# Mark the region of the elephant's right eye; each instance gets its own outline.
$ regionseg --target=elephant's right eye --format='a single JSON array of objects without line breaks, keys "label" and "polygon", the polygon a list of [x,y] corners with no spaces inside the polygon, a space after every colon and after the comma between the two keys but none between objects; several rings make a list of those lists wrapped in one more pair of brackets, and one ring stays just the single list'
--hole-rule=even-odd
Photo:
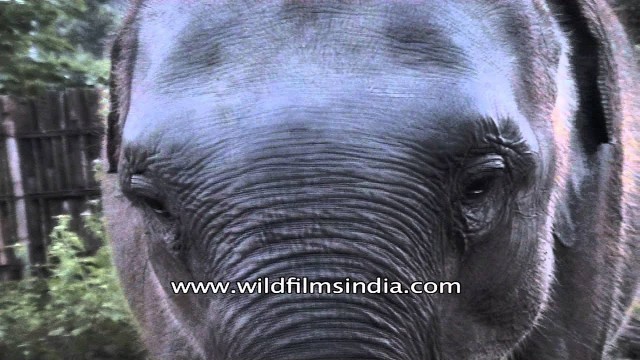
[{"label": "elephant's right eye", "polygon": [[130,180],[128,188],[128,191],[135,201],[140,203],[143,206],[151,211],[159,217],[163,219],[170,219],[173,217],[164,200],[164,197],[154,184],[147,178],[141,175],[133,175]]},{"label": "elephant's right eye", "polygon": [[141,200],[144,204],[147,207],[157,215],[160,217],[165,218],[171,218],[171,214],[166,208],[162,202],[157,199],[143,197]]}]

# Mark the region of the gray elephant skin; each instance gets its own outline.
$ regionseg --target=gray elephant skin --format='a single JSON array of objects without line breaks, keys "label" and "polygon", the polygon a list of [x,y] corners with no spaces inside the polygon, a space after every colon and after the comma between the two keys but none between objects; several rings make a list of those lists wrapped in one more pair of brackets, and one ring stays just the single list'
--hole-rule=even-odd
[{"label": "gray elephant skin", "polygon": [[[125,293],[153,359],[267,360],[356,359],[421,360],[450,359],[586,360],[611,358],[617,336],[624,331],[638,281],[640,133],[638,79],[633,51],[621,26],[604,0],[278,1],[218,1],[146,0],[134,2],[112,48],[111,108],[107,140],[109,171],[103,183],[105,212],[116,265]],[[252,281],[303,276],[316,281],[371,281],[379,277],[407,284],[416,281],[458,281],[461,293],[207,294],[173,294],[170,281]]]}]

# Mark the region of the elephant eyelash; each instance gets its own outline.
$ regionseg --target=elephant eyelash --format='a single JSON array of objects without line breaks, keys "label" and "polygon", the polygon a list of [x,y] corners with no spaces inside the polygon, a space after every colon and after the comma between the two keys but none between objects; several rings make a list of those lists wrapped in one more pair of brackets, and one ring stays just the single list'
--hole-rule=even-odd
[{"label": "elephant eyelash", "polygon": [[132,175],[128,184],[128,192],[133,196],[136,201],[152,212],[158,217],[164,220],[172,220],[173,216],[166,203],[162,200],[164,196],[160,192],[154,184],[147,178],[141,175]]},{"label": "elephant eyelash", "polygon": [[474,160],[465,166],[463,171],[462,180],[460,183],[459,196],[463,202],[473,202],[483,199],[495,187],[497,183],[506,172],[507,166],[503,157],[496,154],[490,154]]}]

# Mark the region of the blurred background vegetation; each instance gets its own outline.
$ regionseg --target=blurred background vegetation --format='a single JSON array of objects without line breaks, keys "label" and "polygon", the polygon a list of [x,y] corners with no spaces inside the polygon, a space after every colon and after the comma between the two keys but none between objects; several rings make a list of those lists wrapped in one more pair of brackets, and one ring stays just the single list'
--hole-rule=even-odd
[{"label": "blurred background vegetation", "polygon": [[[0,357],[4,360],[39,359],[63,360],[69,359],[143,359],[145,354],[137,336],[136,328],[119,287],[116,275],[112,267],[109,246],[102,246],[95,254],[88,254],[85,248],[85,241],[76,233],[69,229],[70,216],[61,215],[51,235],[52,241],[47,253],[50,263],[44,267],[50,275],[46,277],[28,276],[20,281],[0,283]],[[97,208],[84,214],[86,228],[98,238],[105,240],[103,222]],[[19,254],[26,257],[26,251],[18,245]]]},{"label": "blurred background vegetation", "polygon": [[[47,250],[47,257],[51,262],[45,266],[39,265],[38,273],[48,272],[48,277],[29,276],[30,271],[25,271],[26,276],[23,280],[0,283],[0,360],[41,359],[145,359],[145,353],[138,339],[136,328],[118,284],[108,247],[104,246],[94,253],[87,252],[85,242],[78,233],[71,230],[69,216],[61,216],[51,235],[51,243]],[[109,75],[108,44],[120,21],[126,1],[102,0],[0,0],[0,95],[36,96],[46,90],[57,90],[75,87],[106,87]],[[83,214],[87,234],[106,243],[99,203],[91,205],[92,210]],[[26,250],[15,244],[17,254],[26,257]]]},{"label": "blurred background vegetation", "polygon": [[0,94],[32,95],[46,88],[50,89],[107,84],[109,63],[105,53],[105,46],[118,23],[122,7],[121,2],[105,0],[0,0]]},{"label": "blurred background vegetation", "polygon": [[[69,217],[61,216],[51,236],[52,242],[48,249],[48,257],[53,261],[46,266],[49,278],[28,277],[21,281],[0,283],[0,359],[142,359],[146,356],[137,339],[135,327],[117,284],[117,280],[112,267],[108,247],[102,247],[97,253],[89,254],[85,251],[84,242],[79,235],[69,229]],[[0,93],[23,96],[34,95],[46,89],[60,89],[72,87],[104,87],[108,79],[109,62],[106,47],[122,16],[127,1],[109,0],[0,0]],[[627,27],[636,44],[640,44],[640,0],[610,0]],[[84,215],[89,232],[106,241],[98,203],[93,210]]]}]

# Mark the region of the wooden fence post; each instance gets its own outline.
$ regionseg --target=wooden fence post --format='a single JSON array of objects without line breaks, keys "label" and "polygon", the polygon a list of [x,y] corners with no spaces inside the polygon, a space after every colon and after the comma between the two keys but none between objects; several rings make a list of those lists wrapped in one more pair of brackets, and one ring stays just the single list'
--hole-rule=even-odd
[{"label": "wooden fence post", "polygon": [[[27,261],[27,267],[31,263],[30,242],[28,231],[26,210],[22,178],[21,163],[17,142],[15,136],[15,116],[17,105],[15,100],[7,97],[0,98],[2,109],[2,130],[4,134],[6,152],[8,163],[8,176],[11,180],[12,190],[15,203],[16,233],[18,241],[24,246],[27,253],[25,260]],[[0,244],[4,249],[8,244]]]}]

